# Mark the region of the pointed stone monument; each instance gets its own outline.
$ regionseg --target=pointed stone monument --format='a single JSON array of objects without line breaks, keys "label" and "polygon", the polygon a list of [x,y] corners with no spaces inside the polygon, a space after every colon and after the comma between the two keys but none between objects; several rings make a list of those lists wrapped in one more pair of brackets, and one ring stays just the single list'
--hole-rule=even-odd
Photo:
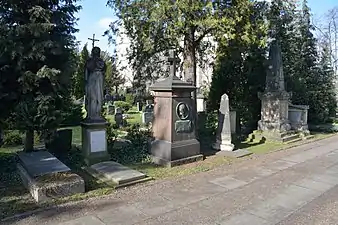
[{"label": "pointed stone monument", "polygon": [[231,133],[230,114],[229,103],[229,99],[227,94],[223,94],[221,97],[218,120],[218,125],[217,132],[216,141],[213,145],[213,148],[217,150],[226,151],[233,151],[234,147],[234,146],[231,141]]},{"label": "pointed stone monument", "polygon": [[288,106],[291,98],[291,94],[285,90],[285,86],[282,60],[280,44],[276,39],[271,44],[270,48],[269,57],[269,65],[267,73],[265,91],[258,94],[262,104],[261,109],[261,119],[258,123],[258,127],[260,131],[267,132],[268,136],[274,137],[278,139],[281,138],[281,133],[289,131],[292,128],[288,119]]}]

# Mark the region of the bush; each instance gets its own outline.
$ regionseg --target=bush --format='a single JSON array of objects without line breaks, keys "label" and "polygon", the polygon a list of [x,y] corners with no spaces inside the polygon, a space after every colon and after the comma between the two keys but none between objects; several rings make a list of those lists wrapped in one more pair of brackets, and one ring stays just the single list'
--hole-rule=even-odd
[{"label": "bush", "polygon": [[139,163],[144,161],[148,159],[149,157],[149,143],[151,136],[151,132],[148,130],[140,130],[138,125],[133,125],[132,127],[128,129],[126,139],[130,141],[129,144],[127,144],[120,148],[113,148],[113,144],[109,146],[109,151],[112,156],[113,160],[123,164]]},{"label": "bush", "polygon": [[107,145],[109,146],[113,146],[116,139],[117,135],[115,130],[116,124],[109,123],[109,124],[106,131],[107,133]]},{"label": "bush", "polygon": [[119,107],[123,109],[125,113],[126,112],[129,111],[132,107],[133,106],[129,103],[124,101],[115,101],[114,104],[115,107]]},{"label": "bush", "polygon": [[135,101],[135,96],[133,94],[129,93],[125,95],[125,101],[131,105],[131,106],[134,105]]},{"label": "bush", "polygon": [[5,131],[3,139],[3,146],[6,147],[12,147],[16,146],[23,145],[23,135],[18,131],[15,130],[11,131]]},{"label": "bush", "polygon": [[83,119],[83,115],[82,104],[76,104],[72,103],[72,104],[69,108],[64,114],[64,119],[61,124],[63,125],[61,126],[78,126],[82,120]]}]

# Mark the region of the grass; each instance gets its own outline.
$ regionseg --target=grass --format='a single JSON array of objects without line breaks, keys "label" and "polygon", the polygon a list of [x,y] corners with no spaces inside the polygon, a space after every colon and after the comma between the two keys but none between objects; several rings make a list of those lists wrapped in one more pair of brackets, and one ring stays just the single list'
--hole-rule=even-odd
[{"label": "grass", "polygon": [[[142,113],[138,111],[137,111],[136,107],[131,108],[126,114],[128,114],[127,122],[132,125],[135,124],[142,124]],[[114,115],[109,115],[105,117],[107,118],[107,120],[114,124],[115,124],[115,122]]]},{"label": "grass", "polygon": [[142,172],[155,179],[163,179],[168,178],[179,177],[193,174],[201,172],[205,172],[213,169],[219,166],[232,163],[234,159],[227,157],[218,157],[212,156],[206,160],[179,166],[170,168],[166,167],[162,167],[155,165],[151,163],[144,163],[129,165],[129,167]]},{"label": "grass", "polygon": [[316,133],[312,134],[314,135],[313,139],[311,139],[307,141],[297,142],[293,143],[285,144],[278,142],[265,142],[267,143],[250,142],[246,141],[241,143],[240,144],[239,148],[245,148],[255,154],[264,154],[278,150],[282,150],[293,147],[301,145],[312,140],[318,140],[330,137],[336,135],[335,133]]},{"label": "grass", "polygon": [[[20,213],[49,206],[55,204],[59,204],[71,201],[76,201],[110,194],[115,191],[114,186],[103,182],[91,176],[82,169],[84,165],[82,155],[80,149],[74,148],[65,156],[57,156],[60,160],[71,168],[73,172],[78,174],[85,180],[86,186],[86,193],[80,194],[65,198],[59,199],[49,203],[41,204],[36,203],[22,184],[21,180],[16,171],[16,153],[22,148],[16,148],[0,148],[0,197],[0,210],[2,213],[0,219]],[[210,156],[206,160],[171,168],[160,167],[153,164],[148,161],[127,165],[132,168],[142,172],[155,179],[164,179],[185,176],[201,172],[209,171],[219,166],[233,163],[237,160],[228,157]],[[297,143],[285,145],[278,143],[266,142],[268,143],[241,142],[240,147],[244,147],[255,154],[262,154],[292,147],[304,143]],[[81,127],[70,127],[73,131],[73,143],[81,143]],[[315,134],[315,140],[326,138],[335,134]]]}]

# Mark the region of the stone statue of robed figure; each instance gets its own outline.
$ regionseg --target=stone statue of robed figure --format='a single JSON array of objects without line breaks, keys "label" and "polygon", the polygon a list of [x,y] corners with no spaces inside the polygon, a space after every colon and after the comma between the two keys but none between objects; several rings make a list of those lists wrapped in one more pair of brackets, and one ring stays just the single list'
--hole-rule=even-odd
[{"label": "stone statue of robed figure", "polygon": [[101,116],[101,112],[103,104],[104,98],[104,92],[103,94],[104,86],[104,76],[106,68],[106,64],[100,57],[100,48],[94,47],[92,50],[91,56],[86,63],[85,76],[85,108],[87,112],[86,122],[101,122],[105,120]]}]

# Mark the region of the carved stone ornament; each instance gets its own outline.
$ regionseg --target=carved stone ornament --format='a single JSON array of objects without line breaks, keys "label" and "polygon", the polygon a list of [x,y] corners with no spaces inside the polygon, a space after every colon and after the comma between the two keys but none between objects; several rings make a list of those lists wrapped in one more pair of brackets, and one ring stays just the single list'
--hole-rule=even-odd
[{"label": "carved stone ornament", "polygon": [[187,120],[189,118],[190,110],[189,106],[185,103],[182,102],[178,103],[178,104],[176,108],[176,113],[177,117],[181,120]]}]

